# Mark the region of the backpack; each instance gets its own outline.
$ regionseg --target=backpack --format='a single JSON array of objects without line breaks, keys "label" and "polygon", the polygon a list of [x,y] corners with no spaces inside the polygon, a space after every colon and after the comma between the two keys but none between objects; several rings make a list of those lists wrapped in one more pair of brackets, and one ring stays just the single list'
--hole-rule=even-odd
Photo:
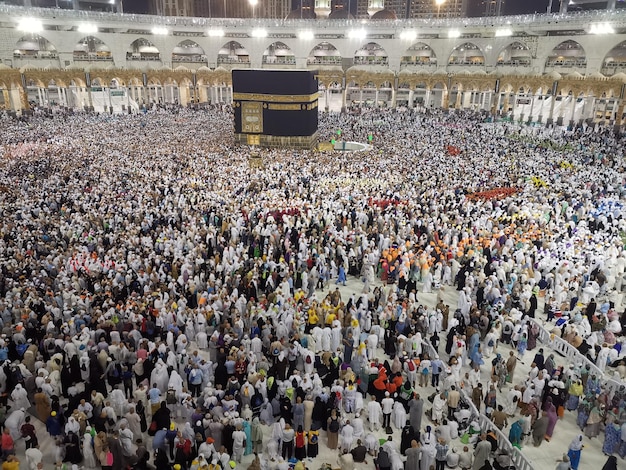
[{"label": "backpack", "polygon": [[328,427],[329,432],[335,433],[339,431],[339,423],[337,419],[334,419],[333,421],[332,419]]},{"label": "backpack", "polygon": [[494,346],[494,342],[492,338],[490,341],[489,339],[488,346],[488,347],[492,347]]},{"label": "backpack", "polygon": [[305,361],[307,364],[311,364],[312,362],[311,356],[309,355],[307,355]]},{"label": "backpack", "polygon": [[415,362],[414,364],[413,360],[409,360],[408,363],[408,367],[409,371],[414,372],[415,370]]}]

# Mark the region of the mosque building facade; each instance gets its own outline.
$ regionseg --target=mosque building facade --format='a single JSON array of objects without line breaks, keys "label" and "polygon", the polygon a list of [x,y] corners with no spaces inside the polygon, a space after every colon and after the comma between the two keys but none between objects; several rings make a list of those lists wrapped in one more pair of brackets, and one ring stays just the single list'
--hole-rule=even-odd
[{"label": "mosque building facade", "polygon": [[18,113],[27,112],[31,106],[58,106],[102,112],[136,112],[149,103],[176,103],[184,106],[228,103],[232,101],[231,70],[241,68],[306,69],[318,71],[320,110],[340,110],[357,106],[377,107],[416,106],[452,109],[472,109],[523,122],[568,124],[585,121],[613,125],[623,124],[626,81],[626,10],[603,10],[532,15],[467,18],[394,19],[382,9],[368,20],[340,17],[271,19],[261,18],[233,19],[139,15],[0,5],[0,107]]}]

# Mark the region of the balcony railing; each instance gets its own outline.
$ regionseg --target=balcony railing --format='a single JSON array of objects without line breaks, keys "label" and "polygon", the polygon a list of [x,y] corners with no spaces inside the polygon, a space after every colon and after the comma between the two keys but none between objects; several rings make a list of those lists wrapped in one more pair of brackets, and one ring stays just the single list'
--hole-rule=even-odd
[{"label": "balcony railing", "polygon": [[41,59],[45,60],[50,59],[58,59],[58,52],[38,51],[24,51],[22,52],[14,52],[12,56],[16,59]]},{"label": "balcony railing", "polygon": [[286,57],[264,56],[262,62],[263,64],[280,65],[296,65],[296,60],[294,56]]},{"label": "balcony railing", "polygon": [[172,62],[176,62],[181,63],[181,62],[190,63],[207,63],[208,61],[207,57],[206,56],[198,55],[173,55],[172,58]]},{"label": "balcony railing", "polygon": [[546,68],[550,67],[555,68],[586,68],[587,64],[586,59],[556,59],[550,60],[550,59],[546,61]]},{"label": "balcony railing", "polygon": [[134,53],[127,53],[126,56],[126,60],[131,61],[160,61],[161,59],[160,54],[152,54],[146,55],[148,54]]},{"label": "balcony railing", "polygon": [[308,58],[307,61],[307,65],[342,65],[342,61],[341,57],[317,57],[315,58]]},{"label": "balcony railing", "polygon": [[600,71],[603,74],[607,76],[611,76],[617,73],[622,72],[626,72],[626,62],[620,62],[611,62],[605,63],[602,67]]},{"label": "balcony railing", "polygon": [[250,62],[249,56],[241,56],[237,58],[228,57],[222,56],[218,56],[217,63],[220,64],[249,64]]},{"label": "balcony railing", "polygon": [[531,65],[531,59],[516,59],[512,60],[508,60],[504,61],[505,60],[498,61],[496,65],[499,66],[504,66],[523,67],[527,67]]},{"label": "balcony railing", "polygon": [[420,57],[414,58],[416,57],[412,57],[404,56],[401,61],[401,66],[437,66],[437,58]]},{"label": "balcony railing", "polygon": [[388,65],[388,57],[382,56],[359,56],[354,58],[354,65]]},{"label": "balcony railing", "polygon": [[451,59],[448,63],[448,65],[457,66],[484,66],[484,60],[482,59]]},{"label": "balcony railing", "polygon": [[102,54],[92,53],[76,53],[76,51],[73,55],[73,61],[87,61],[91,62],[92,61],[96,62],[101,61],[113,61],[113,58],[111,54],[105,54],[107,55]]}]

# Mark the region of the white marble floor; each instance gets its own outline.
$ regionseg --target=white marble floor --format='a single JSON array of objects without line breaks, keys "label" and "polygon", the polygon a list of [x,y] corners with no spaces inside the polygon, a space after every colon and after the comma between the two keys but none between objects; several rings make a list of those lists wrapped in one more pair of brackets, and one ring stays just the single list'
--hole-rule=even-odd
[{"label": "white marble floor", "polygon": [[[576,415],[566,411],[564,418],[557,423],[553,439],[536,448],[530,444],[523,447],[523,452],[532,462],[535,470],[550,470],[556,467],[556,462],[567,451],[569,443],[580,431],[576,424]],[[584,437],[585,446],[582,453],[580,469],[601,469],[607,457],[601,452],[603,435],[599,438],[590,439]],[[321,435],[318,458],[307,460],[306,464],[309,470],[317,470],[323,463],[327,463],[334,467],[339,467],[338,460],[338,451],[326,448],[326,434],[322,430]],[[40,444],[40,448],[44,454],[45,469],[52,469],[54,465],[55,453],[54,443],[47,433],[44,424],[33,418]],[[350,278],[346,286],[339,286],[343,297],[346,301],[352,293],[361,293],[363,285],[359,279]],[[453,313],[457,304],[457,293],[453,287],[445,287],[442,292],[443,302],[449,304]],[[516,374],[517,382],[524,375],[528,373],[530,362],[536,351],[528,351],[525,356],[522,364],[518,363]],[[438,292],[431,293],[418,293],[418,299],[423,304],[432,307],[436,304]],[[24,442],[21,440],[16,443],[17,455],[20,460],[24,461]],[[236,469],[245,469],[252,460],[252,455],[245,457]],[[375,469],[372,459],[368,457],[367,464],[359,465],[360,469]],[[489,377],[488,360],[482,370],[485,384]],[[501,345],[498,350],[504,357],[508,357],[509,348]],[[393,440],[400,444],[400,430],[394,429]],[[433,388],[427,387],[421,395],[425,397],[434,392]],[[462,449],[463,444],[458,440],[452,442],[451,446]],[[618,457],[618,467],[626,470],[626,463]],[[447,360],[443,345],[440,348],[442,359]],[[565,363],[565,359],[556,355],[557,364]],[[426,415],[423,421],[423,426],[430,424]],[[148,439],[148,448],[150,449],[151,439],[145,434],[144,439]],[[325,290],[334,289],[335,285],[331,283]],[[426,402],[424,410],[430,409],[430,403]],[[379,433],[380,438],[386,437],[385,433]],[[269,426],[265,435],[270,436]],[[543,312],[541,304],[538,312]],[[508,435],[508,428],[503,431]],[[502,391],[508,392],[508,387]]]}]

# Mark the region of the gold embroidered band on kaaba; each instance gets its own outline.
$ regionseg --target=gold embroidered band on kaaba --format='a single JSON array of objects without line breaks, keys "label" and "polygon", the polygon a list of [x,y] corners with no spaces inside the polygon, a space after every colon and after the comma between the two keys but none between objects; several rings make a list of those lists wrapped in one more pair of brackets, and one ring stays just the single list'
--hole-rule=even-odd
[{"label": "gold embroidered band on kaaba", "polygon": [[267,94],[245,93],[233,93],[233,100],[240,101],[259,101],[271,103],[290,103],[303,102],[305,103],[317,100],[320,97],[318,92],[307,95],[285,95]]}]

